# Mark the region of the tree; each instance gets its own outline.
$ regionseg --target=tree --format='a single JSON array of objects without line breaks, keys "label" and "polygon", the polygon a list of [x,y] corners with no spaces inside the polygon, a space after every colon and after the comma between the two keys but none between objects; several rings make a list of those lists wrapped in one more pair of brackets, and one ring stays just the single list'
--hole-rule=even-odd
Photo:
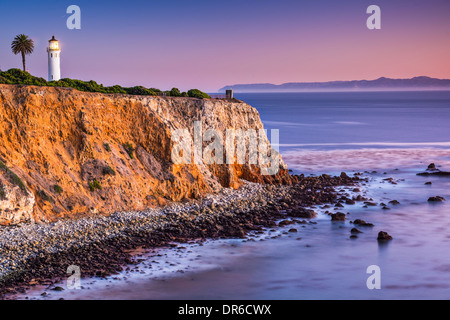
[{"label": "tree", "polygon": [[25,55],[28,55],[32,53],[34,49],[34,41],[27,36],[23,34],[20,34],[15,37],[11,45],[12,52],[16,55],[20,53],[21,53],[22,57],[23,69],[24,73],[26,70]]},{"label": "tree", "polygon": [[212,98],[209,95],[197,89],[192,89],[187,92],[187,93],[189,97],[204,99],[205,98]]},{"label": "tree", "polygon": [[179,89],[174,87],[175,88],[172,88],[170,92],[170,96],[176,97],[180,97],[181,95],[181,93]]}]

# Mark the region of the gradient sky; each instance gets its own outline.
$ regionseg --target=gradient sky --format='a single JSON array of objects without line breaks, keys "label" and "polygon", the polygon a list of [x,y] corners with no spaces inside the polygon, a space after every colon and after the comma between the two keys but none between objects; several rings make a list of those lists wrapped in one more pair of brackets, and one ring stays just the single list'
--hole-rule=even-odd
[{"label": "gradient sky", "polygon": [[[224,85],[243,83],[274,83],[374,79],[379,77],[406,78],[422,75],[439,78],[450,78],[450,1],[446,0],[306,0],[234,0],[222,1],[210,0],[94,1],[76,0],[30,1],[1,1],[0,8],[0,69],[5,70],[15,67],[21,68],[21,58],[12,54],[10,46],[15,35],[25,33],[35,41],[35,52],[27,58],[27,67],[33,75],[47,78],[47,58],[46,47],[52,34],[59,40],[62,47],[61,64],[62,77],[96,81],[105,85],[119,84],[124,86],[141,85],[166,90],[176,86],[182,90],[198,88],[208,92],[215,92]],[[381,6],[382,30],[368,30],[366,8],[372,4]],[[75,4],[81,8],[81,30],[67,30],[67,6]]]}]

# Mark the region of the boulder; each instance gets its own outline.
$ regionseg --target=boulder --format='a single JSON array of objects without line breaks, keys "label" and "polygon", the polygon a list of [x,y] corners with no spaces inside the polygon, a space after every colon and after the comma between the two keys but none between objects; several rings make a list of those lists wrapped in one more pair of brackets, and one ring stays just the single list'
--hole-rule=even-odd
[{"label": "boulder", "polygon": [[428,202],[441,202],[445,201],[445,198],[444,198],[440,196],[436,196],[434,197],[430,197],[428,200]]},{"label": "boulder", "polygon": [[345,213],[339,212],[335,213],[337,214],[331,214],[331,221],[345,221],[346,216]]},{"label": "boulder", "polygon": [[377,240],[381,241],[388,240],[392,240],[392,236],[391,236],[386,232],[382,231],[381,230],[378,234]]},{"label": "boulder", "polygon": [[363,226],[372,227],[375,226],[371,223],[365,222],[366,221],[359,219],[357,219],[353,221],[353,224]]},{"label": "boulder", "polygon": [[306,209],[302,207],[296,207],[298,208],[294,208],[287,211],[287,215],[292,217],[305,218],[314,218],[318,215],[317,214],[314,210],[310,209]]}]

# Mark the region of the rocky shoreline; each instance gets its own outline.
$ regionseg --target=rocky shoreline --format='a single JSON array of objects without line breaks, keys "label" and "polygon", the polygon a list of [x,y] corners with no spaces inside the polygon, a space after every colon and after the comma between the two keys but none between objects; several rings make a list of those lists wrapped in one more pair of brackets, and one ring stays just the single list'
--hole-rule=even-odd
[{"label": "rocky shoreline", "polygon": [[314,218],[317,214],[307,207],[322,204],[332,204],[344,199],[338,199],[335,187],[358,184],[359,177],[351,177],[343,173],[338,178],[325,175],[317,177],[294,176],[297,183],[290,185],[280,185],[262,184],[247,182],[237,190],[225,188],[217,194],[207,196],[200,200],[183,203],[174,203],[162,208],[149,209],[145,211],[118,212],[108,216],[92,217],[75,220],[62,220],[55,223],[12,226],[0,228],[0,296],[5,299],[11,293],[24,292],[33,285],[42,284],[50,285],[68,277],[67,270],[68,266],[73,265],[80,267],[82,277],[99,276],[103,277],[121,271],[126,264],[133,263],[130,251],[140,247],[156,247],[176,242],[185,242],[189,240],[212,238],[243,238],[250,230],[260,230],[265,227],[274,227],[277,220],[287,217]]}]

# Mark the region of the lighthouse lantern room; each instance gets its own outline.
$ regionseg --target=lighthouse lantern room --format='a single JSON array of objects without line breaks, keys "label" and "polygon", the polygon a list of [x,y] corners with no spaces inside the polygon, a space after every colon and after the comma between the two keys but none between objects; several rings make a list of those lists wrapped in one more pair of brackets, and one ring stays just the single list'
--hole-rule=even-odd
[{"label": "lighthouse lantern room", "polygon": [[60,71],[60,54],[61,50],[60,49],[58,40],[56,40],[54,36],[53,36],[51,40],[49,40],[49,45],[47,49],[48,55],[48,81],[56,81],[60,80],[61,76]]}]

